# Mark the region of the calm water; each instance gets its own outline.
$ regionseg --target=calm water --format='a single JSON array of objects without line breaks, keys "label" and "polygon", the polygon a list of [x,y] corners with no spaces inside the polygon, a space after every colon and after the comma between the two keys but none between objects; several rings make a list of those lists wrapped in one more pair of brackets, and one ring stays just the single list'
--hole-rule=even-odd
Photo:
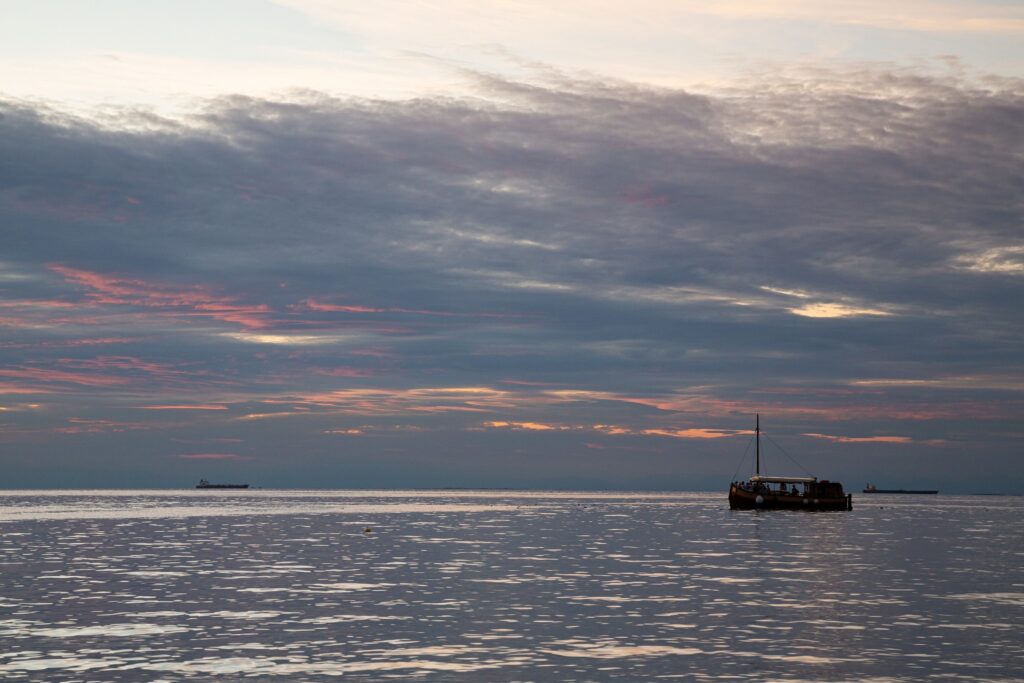
[{"label": "calm water", "polygon": [[58,681],[305,680],[413,678],[450,681],[589,681],[728,680],[1007,681],[1024,677],[1024,498],[857,495],[852,513],[731,512],[723,494],[587,494],[498,492],[84,491],[78,492],[0,492],[0,679]]}]

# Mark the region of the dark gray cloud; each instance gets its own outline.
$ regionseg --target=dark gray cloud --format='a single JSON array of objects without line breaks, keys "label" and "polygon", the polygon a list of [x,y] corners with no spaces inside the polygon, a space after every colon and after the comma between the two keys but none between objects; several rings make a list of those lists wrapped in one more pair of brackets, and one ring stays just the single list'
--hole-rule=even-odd
[{"label": "dark gray cloud", "polygon": [[[970,484],[990,488],[1018,469],[1005,457],[1022,439],[1021,309],[1024,93],[1016,80],[965,82],[873,68],[768,76],[749,86],[702,94],[554,75],[530,84],[474,73],[479,98],[373,102],[308,93],[290,102],[227,97],[208,102],[191,119],[171,122],[144,111],[120,111],[95,121],[35,102],[0,103],[0,278],[5,439],[57,463],[73,458],[88,484],[131,460],[138,480],[153,484],[178,467],[212,467],[213,459],[180,459],[169,437],[235,440],[236,452],[216,464],[277,476],[300,461],[310,477],[290,476],[287,482],[410,485],[436,465],[436,483],[590,483],[693,486],[711,483],[742,437],[698,438],[700,429],[745,429],[755,408],[773,415],[780,435],[857,480],[899,457],[947,483],[957,481],[968,457],[983,457],[996,475]],[[21,481],[37,484],[42,471],[25,462]],[[516,469],[517,447],[540,459]],[[342,463],[324,455],[341,450],[353,455]]]}]

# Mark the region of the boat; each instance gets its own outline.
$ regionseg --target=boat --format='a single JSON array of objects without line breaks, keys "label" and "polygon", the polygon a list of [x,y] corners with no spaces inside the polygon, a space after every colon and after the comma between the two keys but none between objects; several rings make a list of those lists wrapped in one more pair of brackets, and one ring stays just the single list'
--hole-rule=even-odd
[{"label": "boat", "polygon": [[816,477],[765,476],[760,473],[760,431],[758,414],[756,418],[756,460],[755,475],[744,481],[735,481],[730,484],[729,499],[730,508],[743,510],[758,509],[777,509],[819,511],[826,510],[852,510],[852,494],[845,494],[841,483],[827,480],[821,480]]},{"label": "boat", "polygon": [[205,479],[201,479],[196,486],[197,489],[249,489],[249,484],[214,484]]},{"label": "boat", "polygon": [[919,490],[897,489],[878,489],[875,485],[868,483],[863,490],[863,493],[868,494],[880,493],[881,494],[937,494],[939,490]]}]

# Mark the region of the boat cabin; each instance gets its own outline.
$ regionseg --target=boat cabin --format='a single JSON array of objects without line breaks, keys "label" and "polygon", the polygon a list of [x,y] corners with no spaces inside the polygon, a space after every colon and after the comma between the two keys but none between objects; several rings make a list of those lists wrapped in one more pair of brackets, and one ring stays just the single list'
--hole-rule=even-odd
[{"label": "boat cabin", "polygon": [[841,483],[809,477],[770,477],[756,475],[745,481],[733,482],[730,487],[729,500],[731,509],[795,509],[818,510],[852,510],[852,497],[844,492]]}]

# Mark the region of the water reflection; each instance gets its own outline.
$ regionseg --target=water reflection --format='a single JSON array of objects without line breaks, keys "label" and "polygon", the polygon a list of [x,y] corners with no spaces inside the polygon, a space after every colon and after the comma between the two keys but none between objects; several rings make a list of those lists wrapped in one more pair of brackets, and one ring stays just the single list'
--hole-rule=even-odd
[{"label": "water reflection", "polygon": [[597,680],[1017,680],[1024,664],[1021,499],[942,497],[924,504],[880,496],[844,514],[730,512],[721,494],[567,494],[500,492],[93,492],[0,493],[0,677],[11,680],[193,680],[216,675],[220,679],[382,679],[590,681]]}]

